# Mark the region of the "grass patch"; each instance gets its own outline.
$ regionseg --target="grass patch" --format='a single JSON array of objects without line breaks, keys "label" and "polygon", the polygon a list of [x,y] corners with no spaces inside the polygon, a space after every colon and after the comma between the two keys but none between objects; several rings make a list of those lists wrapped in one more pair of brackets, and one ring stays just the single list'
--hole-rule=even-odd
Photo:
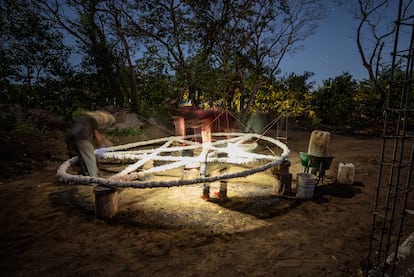
[{"label": "grass patch", "polygon": [[26,122],[18,122],[15,126],[11,132],[12,134],[17,135],[25,135],[29,136],[38,135],[41,133],[39,129],[34,125],[32,123]]}]

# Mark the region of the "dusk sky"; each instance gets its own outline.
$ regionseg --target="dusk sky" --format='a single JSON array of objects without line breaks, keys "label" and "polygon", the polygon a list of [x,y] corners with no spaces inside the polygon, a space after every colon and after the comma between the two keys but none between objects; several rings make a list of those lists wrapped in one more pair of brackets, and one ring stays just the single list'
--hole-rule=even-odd
[{"label": "dusk sky", "polygon": [[[356,29],[357,23],[353,17],[348,5],[344,6],[339,6],[331,1],[326,1],[326,7],[329,12],[329,16],[320,22],[319,27],[316,33],[303,42],[303,49],[293,55],[288,54],[284,59],[281,65],[282,74],[287,74],[293,72],[298,74],[302,74],[306,71],[314,72],[314,76],[312,80],[319,84],[324,80],[338,76],[348,71],[357,81],[367,79],[368,75],[362,64],[356,45]],[[393,18],[397,16],[398,9],[389,9],[390,16]]]}]

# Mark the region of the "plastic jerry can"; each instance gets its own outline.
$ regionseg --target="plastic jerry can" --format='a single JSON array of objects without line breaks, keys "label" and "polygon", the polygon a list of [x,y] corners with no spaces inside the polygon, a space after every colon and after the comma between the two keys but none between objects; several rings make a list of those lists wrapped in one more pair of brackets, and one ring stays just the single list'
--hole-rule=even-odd
[{"label": "plastic jerry can", "polygon": [[352,163],[344,162],[340,162],[339,165],[337,179],[339,183],[344,184],[352,184],[354,183],[355,171],[354,165]]}]

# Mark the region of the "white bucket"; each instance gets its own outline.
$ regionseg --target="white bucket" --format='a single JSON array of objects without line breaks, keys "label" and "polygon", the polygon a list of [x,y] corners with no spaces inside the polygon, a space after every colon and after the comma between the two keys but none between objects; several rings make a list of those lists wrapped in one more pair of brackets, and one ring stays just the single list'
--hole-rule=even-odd
[{"label": "white bucket", "polygon": [[308,147],[308,154],[314,156],[320,157],[324,157],[328,156],[328,147],[330,140],[330,133],[325,131],[314,130],[311,134]]},{"label": "white bucket", "polygon": [[296,197],[300,199],[312,199],[314,195],[314,192],[317,181],[316,176],[312,174],[306,173],[299,173],[298,172],[296,181],[297,181],[296,193]]},{"label": "white bucket", "polygon": [[351,163],[345,162],[341,162],[340,164],[339,162],[338,174],[337,179],[339,183],[344,184],[352,184],[354,183],[355,171],[354,165]]}]

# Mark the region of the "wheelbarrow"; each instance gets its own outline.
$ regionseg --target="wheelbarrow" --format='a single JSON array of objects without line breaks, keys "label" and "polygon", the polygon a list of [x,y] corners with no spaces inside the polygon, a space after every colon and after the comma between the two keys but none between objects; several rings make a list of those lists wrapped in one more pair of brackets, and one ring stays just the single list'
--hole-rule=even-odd
[{"label": "wheelbarrow", "polygon": [[329,169],[331,165],[332,161],[334,157],[328,156],[330,157],[320,157],[311,155],[307,153],[301,152],[299,152],[300,156],[301,163],[304,168],[304,173],[309,173],[309,170],[311,170],[310,174],[311,173],[317,176],[318,178],[318,184],[322,179],[322,183],[325,175],[325,171]]}]

